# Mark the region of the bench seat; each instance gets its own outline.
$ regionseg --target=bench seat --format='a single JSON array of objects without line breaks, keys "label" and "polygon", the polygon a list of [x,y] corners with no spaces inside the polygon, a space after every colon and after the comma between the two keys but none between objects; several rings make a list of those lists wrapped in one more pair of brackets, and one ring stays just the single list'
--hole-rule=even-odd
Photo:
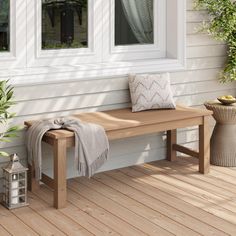
[{"label": "bench seat", "polygon": [[[177,106],[176,110],[152,110],[135,113],[132,113],[130,108],[121,109],[99,112],[84,113],[72,115],[77,118],[78,118],[82,121],[94,123],[98,124],[104,127],[109,140],[113,140],[126,138],[160,132],[167,131],[167,158],[170,162],[176,159],[176,151],[180,152],[199,158],[199,171],[202,173],[209,173],[209,143],[208,124],[207,119],[212,113],[211,111],[204,109],[197,109],[181,106]],[[74,146],[74,133],[64,129],[58,130],[51,130],[46,133],[43,138],[43,141],[53,146],[54,154],[54,180],[44,174],[42,176],[42,181],[54,189],[54,206],[57,208],[61,208],[65,206],[66,202],[66,149]],[[199,152],[187,148],[179,145],[176,142],[176,129],[181,128],[189,127],[192,126],[199,126]],[[32,191],[40,186],[34,178],[34,165],[29,166],[29,189]],[[34,121],[26,121],[25,125],[29,127],[32,125]]]}]

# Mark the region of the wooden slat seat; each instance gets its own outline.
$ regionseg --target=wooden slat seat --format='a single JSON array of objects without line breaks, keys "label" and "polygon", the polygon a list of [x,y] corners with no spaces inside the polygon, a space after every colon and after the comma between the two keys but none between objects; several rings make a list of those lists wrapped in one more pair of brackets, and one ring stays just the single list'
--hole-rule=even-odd
[{"label": "wooden slat seat", "polygon": [[[195,109],[187,107],[181,106],[177,106],[177,110],[150,110],[141,112],[133,113],[130,108],[113,110],[100,112],[94,112],[84,113],[72,115],[72,116],[80,119],[81,121],[95,123],[103,126],[110,140],[122,138],[126,137],[136,136],[136,134],[126,133],[123,131],[132,129],[137,130],[137,128],[144,128],[147,126],[159,124],[159,125],[181,121],[184,124],[179,124],[179,127],[175,127],[177,128],[186,127],[186,124],[182,121],[186,120],[187,121],[195,118],[196,119],[209,115],[211,112],[207,110],[203,109]],[[44,136],[55,139],[68,138],[74,138],[74,133],[70,131],[64,129],[62,130],[54,130],[48,131]],[[25,124],[27,126],[31,126],[34,121],[26,121]],[[113,136],[117,131],[121,131],[122,133],[119,137],[117,136],[115,137]],[[167,130],[165,126],[161,131]],[[158,132],[154,130],[153,133]],[[177,126],[177,123],[174,125]]]},{"label": "wooden slat seat", "polygon": [[[209,170],[209,139],[207,121],[207,119],[213,112],[203,109],[195,109],[183,106],[179,106],[174,110],[152,110],[135,113],[132,113],[130,108],[107,111],[76,114],[74,116],[84,122],[89,122],[98,124],[104,127],[109,140],[113,140],[120,139],[165,131],[167,131],[167,159],[171,161],[176,158],[176,150],[199,158],[199,171],[206,174]],[[54,149],[54,180],[44,175],[42,181],[44,182],[54,189],[54,205],[56,208],[60,208],[64,206],[66,201],[66,149],[74,146],[74,133],[64,129],[59,130],[51,130],[46,133],[43,138],[43,141],[52,145]],[[176,144],[176,129],[199,125],[199,152],[194,151]],[[29,178],[30,182],[28,187],[32,190],[39,185],[34,178],[34,167],[30,165]],[[29,127],[33,124],[34,121],[26,121],[25,125]]]}]

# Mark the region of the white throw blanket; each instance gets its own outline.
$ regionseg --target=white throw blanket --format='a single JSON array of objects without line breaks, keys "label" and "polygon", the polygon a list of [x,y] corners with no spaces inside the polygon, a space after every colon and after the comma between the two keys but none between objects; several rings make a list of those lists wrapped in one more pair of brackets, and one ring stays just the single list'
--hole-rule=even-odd
[{"label": "white throw blanket", "polygon": [[61,128],[70,130],[75,133],[75,157],[76,165],[79,171],[79,175],[84,176],[91,177],[102,164],[108,159],[109,143],[105,131],[103,127],[96,124],[88,123],[83,122],[73,117],[69,117],[67,118],[62,118],[46,120],[36,122],[27,130],[26,137],[26,143],[28,154],[28,161],[31,165],[34,161],[35,169],[35,176],[37,180],[41,180],[42,156],[42,140],[43,136],[48,130],[55,129],[61,129]]}]

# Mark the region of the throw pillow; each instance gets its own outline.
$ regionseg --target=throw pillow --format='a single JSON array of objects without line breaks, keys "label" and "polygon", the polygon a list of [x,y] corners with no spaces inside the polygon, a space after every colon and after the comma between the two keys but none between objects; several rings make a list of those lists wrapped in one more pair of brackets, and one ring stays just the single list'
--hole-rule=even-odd
[{"label": "throw pillow", "polygon": [[169,75],[167,72],[162,74],[146,75],[129,75],[129,85],[131,97],[132,107],[132,112],[136,112],[145,110],[156,109],[175,109],[176,106],[174,101],[173,96],[171,89]]}]

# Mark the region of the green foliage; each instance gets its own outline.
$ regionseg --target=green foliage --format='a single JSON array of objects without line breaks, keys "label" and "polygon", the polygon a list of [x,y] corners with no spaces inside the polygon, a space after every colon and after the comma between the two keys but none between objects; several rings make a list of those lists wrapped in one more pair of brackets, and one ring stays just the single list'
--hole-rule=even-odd
[{"label": "green foliage", "polygon": [[195,0],[196,9],[203,9],[207,11],[210,17],[210,22],[203,22],[203,30],[205,30],[216,39],[226,42],[228,46],[228,56],[226,64],[224,69],[221,74],[221,79],[220,77],[221,82],[227,82],[231,81],[231,82],[236,80],[236,2],[232,0]]},{"label": "green foliage", "polygon": [[[8,81],[7,81],[3,80],[5,81],[0,81],[0,125],[4,127],[5,126],[7,127],[9,120],[13,118],[15,115],[16,114],[9,111],[9,110],[15,103],[13,100],[13,94],[14,94],[12,86],[8,85]],[[2,130],[0,133],[0,142],[11,142],[11,138],[17,137],[17,133],[21,128],[18,126],[13,126],[6,128],[6,130]],[[5,152],[0,152],[0,155],[3,156],[7,156],[9,155]]]},{"label": "green foliage", "polygon": [[85,47],[82,43],[75,41],[70,44],[62,43],[43,43],[43,49],[62,49],[77,48],[81,48]]},{"label": "green foliage", "polygon": [[9,13],[9,5],[10,1],[8,0],[0,0],[0,24],[3,23],[7,22],[8,21]]},{"label": "green foliage", "polygon": [[9,50],[5,47],[0,45],[0,52],[5,52]]}]

